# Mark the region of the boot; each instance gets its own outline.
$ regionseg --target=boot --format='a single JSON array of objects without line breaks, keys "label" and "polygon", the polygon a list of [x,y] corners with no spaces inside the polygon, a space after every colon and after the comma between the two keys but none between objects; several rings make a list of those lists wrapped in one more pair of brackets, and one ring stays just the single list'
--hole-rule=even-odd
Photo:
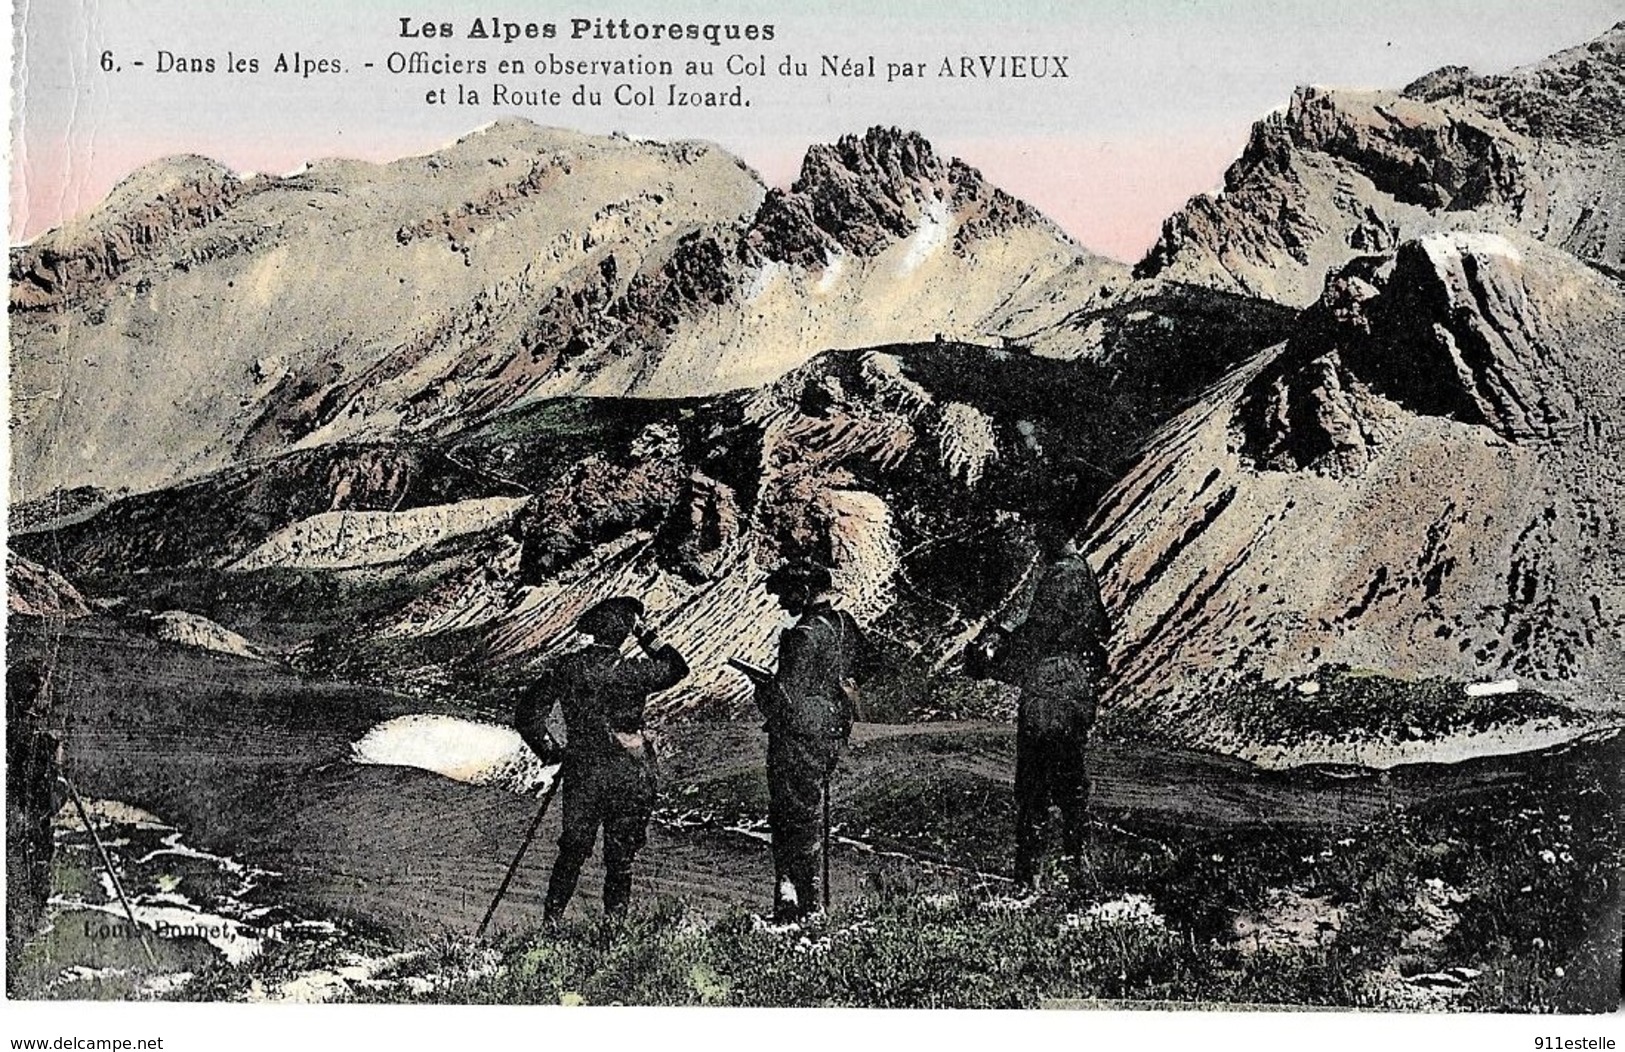
[{"label": "boot", "polygon": [[587,856],[573,845],[561,844],[560,852],[555,861],[550,877],[544,907],[543,926],[550,931],[557,931],[577,887],[581,870]]},{"label": "boot", "polygon": [[632,882],[631,869],[606,868],[603,890],[603,906],[605,919],[618,922],[624,920],[628,913]]}]

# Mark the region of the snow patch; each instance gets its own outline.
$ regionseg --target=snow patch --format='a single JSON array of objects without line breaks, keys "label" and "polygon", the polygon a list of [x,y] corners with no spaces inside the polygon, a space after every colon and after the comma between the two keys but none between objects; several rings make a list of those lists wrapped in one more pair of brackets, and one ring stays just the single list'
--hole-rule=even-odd
[{"label": "snow patch", "polygon": [[928,206],[919,226],[906,244],[906,249],[898,267],[899,275],[907,275],[916,270],[947,244],[952,226],[952,216],[946,204],[941,201],[932,201]]},{"label": "snow patch", "polygon": [[843,255],[837,254],[828,261],[822,272],[814,285],[814,292],[821,295],[831,292],[844,273],[846,263]]},{"label": "snow patch", "polygon": [[1437,232],[1422,238],[1420,243],[1436,266],[1448,266],[1458,263],[1464,255],[1491,256],[1502,258],[1514,263],[1521,263],[1522,257],[1518,249],[1503,236],[1485,232],[1466,231]]},{"label": "snow patch", "polygon": [[753,276],[745,292],[745,303],[753,302],[769,290],[783,270],[783,264],[773,260],[768,260],[761,265]]},{"label": "snow patch", "polygon": [[1505,679],[1497,681],[1472,683],[1465,686],[1465,694],[1469,697],[1484,697],[1517,693],[1519,688],[1518,679]]},{"label": "snow patch", "polygon": [[397,717],[377,725],[352,745],[352,759],[360,764],[415,767],[469,784],[498,786],[519,793],[535,793],[547,787],[557,768],[545,766],[513,728],[438,714],[415,714]]}]

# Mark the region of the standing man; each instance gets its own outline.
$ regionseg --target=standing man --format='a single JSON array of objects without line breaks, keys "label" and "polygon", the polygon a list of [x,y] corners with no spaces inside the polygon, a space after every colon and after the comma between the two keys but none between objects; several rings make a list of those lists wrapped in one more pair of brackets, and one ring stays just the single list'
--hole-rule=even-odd
[{"label": "standing man", "polygon": [[1015,874],[1018,882],[1036,891],[1050,806],[1060,809],[1063,825],[1063,854],[1074,862],[1081,858],[1090,785],[1084,759],[1089,733],[1096,719],[1100,687],[1105,675],[1109,626],[1097,579],[1072,535],[1058,522],[1044,522],[1036,532],[1041,564],[1004,619],[975,644],[997,653],[996,663],[1020,688],[1015,785],[1017,808]]},{"label": "standing man", "polygon": [[[644,734],[644,706],[649,695],[673,687],[690,672],[684,657],[641,624],[644,608],[636,598],[616,597],[597,603],[580,617],[575,628],[590,639],[589,645],[555,660],[523,695],[515,721],[522,736],[546,763],[555,760],[558,750],[544,724],[556,700],[562,707],[567,738],[562,750],[562,831],[545,901],[544,926],[557,927],[574,892],[601,825],[604,832],[604,912],[606,919],[623,919],[629,905],[633,856],[644,845],[655,794],[655,756]],[[619,651],[628,635],[634,635],[646,658],[625,658]]]},{"label": "standing man", "polygon": [[857,716],[857,685],[870,671],[862,632],[850,614],[834,608],[831,596],[832,579],[828,568],[805,561],[791,563],[770,575],[766,587],[798,621],[781,633],[778,666],[771,678],[758,682],[755,699],[766,720],[768,743],[769,818],[775,874],[775,922],[797,923],[818,911],[822,854],[829,779]]}]

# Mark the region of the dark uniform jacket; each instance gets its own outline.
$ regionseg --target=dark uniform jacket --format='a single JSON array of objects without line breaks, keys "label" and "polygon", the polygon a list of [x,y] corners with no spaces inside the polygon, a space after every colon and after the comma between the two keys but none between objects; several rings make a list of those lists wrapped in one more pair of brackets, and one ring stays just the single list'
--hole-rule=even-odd
[{"label": "dark uniform jacket", "polygon": [[617,649],[596,643],[564,655],[551,664],[524,695],[515,721],[520,733],[544,761],[556,762],[559,748],[546,729],[546,719],[556,700],[562,708],[567,736],[562,758],[571,766],[624,765],[628,759],[644,759],[644,709],[648,696],[676,685],[690,672],[683,657],[670,645],[662,646],[651,658],[624,658]]},{"label": "dark uniform jacket", "polygon": [[1011,636],[999,660],[1006,674],[1022,687],[1021,728],[1034,733],[1085,733],[1094,722],[1099,682],[1106,672],[1109,625],[1097,578],[1082,555],[1065,556],[1044,567],[1004,624]]},{"label": "dark uniform jacket", "polygon": [[841,742],[848,736],[857,716],[856,684],[869,677],[873,662],[861,630],[851,615],[821,600],[810,605],[796,623],[781,634],[778,667],[773,680],[757,693],[769,733],[810,740]]}]

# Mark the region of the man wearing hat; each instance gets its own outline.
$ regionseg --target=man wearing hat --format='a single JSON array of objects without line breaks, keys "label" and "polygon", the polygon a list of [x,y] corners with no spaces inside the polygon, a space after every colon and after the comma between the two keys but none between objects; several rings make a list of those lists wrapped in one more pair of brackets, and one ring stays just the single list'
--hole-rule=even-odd
[{"label": "man wearing hat", "polygon": [[[636,598],[616,597],[595,604],[580,617],[575,627],[591,642],[551,663],[522,699],[516,721],[521,734],[546,762],[554,761],[558,748],[546,731],[545,720],[556,700],[562,708],[567,738],[562,751],[562,831],[545,901],[544,924],[554,927],[563,916],[602,825],[604,833],[604,911],[606,919],[624,918],[630,900],[632,858],[643,845],[655,795],[655,756],[644,734],[644,706],[649,695],[673,687],[690,671],[682,655],[642,624],[643,606]],[[620,649],[629,634],[633,636],[647,657],[624,658]]]},{"label": "man wearing hat", "polygon": [[830,570],[809,561],[796,561],[771,574],[766,587],[798,621],[781,633],[778,666],[771,678],[757,683],[756,702],[766,719],[768,746],[769,817],[775,873],[775,920],[781,923],[800,921],[818,910],[822,823],[820,817],[831,772],[856,720],[857,684],[868,672],[867,648],[853,616],[832,606]]}]

